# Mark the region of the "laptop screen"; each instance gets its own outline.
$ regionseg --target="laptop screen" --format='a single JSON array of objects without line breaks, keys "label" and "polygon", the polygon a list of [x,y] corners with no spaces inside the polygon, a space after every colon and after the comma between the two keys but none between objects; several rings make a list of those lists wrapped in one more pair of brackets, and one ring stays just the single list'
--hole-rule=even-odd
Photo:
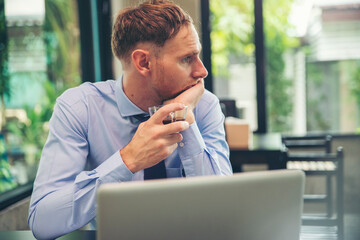
[{"label": "laptop screen", "polygon": [[137,182],[105,184],[101,186],[98,192],[97,221],[97,239],[170,239],[174,240],[195,239],[257,239],[278,240],[299,239],[303,201],[304,174],[300,171],[292,170],[278,170],[271,171],[240,173],[229,176],[213,176],[189,178],[183,178]]}]

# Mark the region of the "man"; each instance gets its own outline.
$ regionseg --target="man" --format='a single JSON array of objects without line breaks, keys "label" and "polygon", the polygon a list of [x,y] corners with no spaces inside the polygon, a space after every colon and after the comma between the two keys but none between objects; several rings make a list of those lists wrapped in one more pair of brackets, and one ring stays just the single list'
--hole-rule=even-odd
[{"label": "man", "polygon": [[[68,90],[58,98],[50,124],[50,129],[48,139],[44,147],[30,205],[28,224],[37,238],[54,238],[80,228],[89,223],[94,228],[96,213],[96,190],[102,183],[135,181],[154,176],[150,169],[162,165],[167,177],[188,177],[206,175],[232,175],[232,170],[228,159],[229,151],[225,140],[223,123],[224,117],[221,112],[218,100],[213,94],[204,90],[203,79],[208,75],[199,57],[201,49],[199,38],[189,15],[176,5],[167,1],[151,1],[134,8],[123,9],[117,17],[113,28],[112,45],[113,51],[122,63],[124,72],[120,80],[95,83],[85,83],[78,87]],[[189,107],[186,120],[163,125],[162,120],[171,112],[183,109],[185,105]],[[160,104],[165,105],[147,120],[148,107]]]}]

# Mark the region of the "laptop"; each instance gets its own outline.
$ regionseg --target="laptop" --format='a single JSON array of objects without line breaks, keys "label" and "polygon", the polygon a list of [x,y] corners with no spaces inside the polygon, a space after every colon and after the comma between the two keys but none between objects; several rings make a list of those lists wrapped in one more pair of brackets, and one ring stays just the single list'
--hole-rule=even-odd
[{"label": "laptop", "polygon": [[99,189],[97,196],[97,239],[102,240],[113,239],[136,240],[140,239],[179,240],[201,239],[214,240],[238,239],[249,240],[288,240],[299,239],[300,234],[301,216],[303,204],[304,172],[296,170],[276,170],[269,171],[238,173],[231,176],[212,176],[188,178],[180,178],[161,180],[153,180],[141,182],[111,183],[102,185]]}]

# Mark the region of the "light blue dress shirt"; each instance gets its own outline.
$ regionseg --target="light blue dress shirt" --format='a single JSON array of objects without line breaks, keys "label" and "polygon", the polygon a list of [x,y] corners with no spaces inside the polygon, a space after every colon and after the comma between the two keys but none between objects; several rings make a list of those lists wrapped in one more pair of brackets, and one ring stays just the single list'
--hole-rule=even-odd
[{"label": "light blue dress shirt", "polygon": [[[122,79],[115,81],[111,80],[95,83],[85,83],[78,87],[69,89],[58,98],[49,125],[49,135],[43,150],[30,204],[28,223],[35,237],[42,239],[55,238],[80,228],[89,223],[95,228],[96,206],[96,190],[102,184],[107,183],[143,180],[143,171],[132,173],[123,162],[119,151],[130,142],[140,122],[133,116],[145,113],[129,100],[122,90]],[[229,160],[229,149],[225,140],[224,123],[224,117],[221,111],[218,98],[206,90],[194,111],[196,122],[190,125],[189,129],[182,132],[183,139],[176,150],[165,161],[167,177],[182,177],[184,172],[187,177],[205,175],[232,175],[232,169]]]}]

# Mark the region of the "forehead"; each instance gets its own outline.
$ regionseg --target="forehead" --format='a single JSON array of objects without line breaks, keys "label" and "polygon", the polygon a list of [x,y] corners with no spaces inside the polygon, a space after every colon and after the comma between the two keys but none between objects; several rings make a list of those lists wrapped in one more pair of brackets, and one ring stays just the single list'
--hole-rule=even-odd
[{"label": "forehead", "polygon": [[193,52],[200,52],[201,48],[201,46],[197,32],[192,24],[187,25],[189,26],[183,26],[175,37],[166,41],[161,51],[165,54],[170,54],[181,55]]}]

